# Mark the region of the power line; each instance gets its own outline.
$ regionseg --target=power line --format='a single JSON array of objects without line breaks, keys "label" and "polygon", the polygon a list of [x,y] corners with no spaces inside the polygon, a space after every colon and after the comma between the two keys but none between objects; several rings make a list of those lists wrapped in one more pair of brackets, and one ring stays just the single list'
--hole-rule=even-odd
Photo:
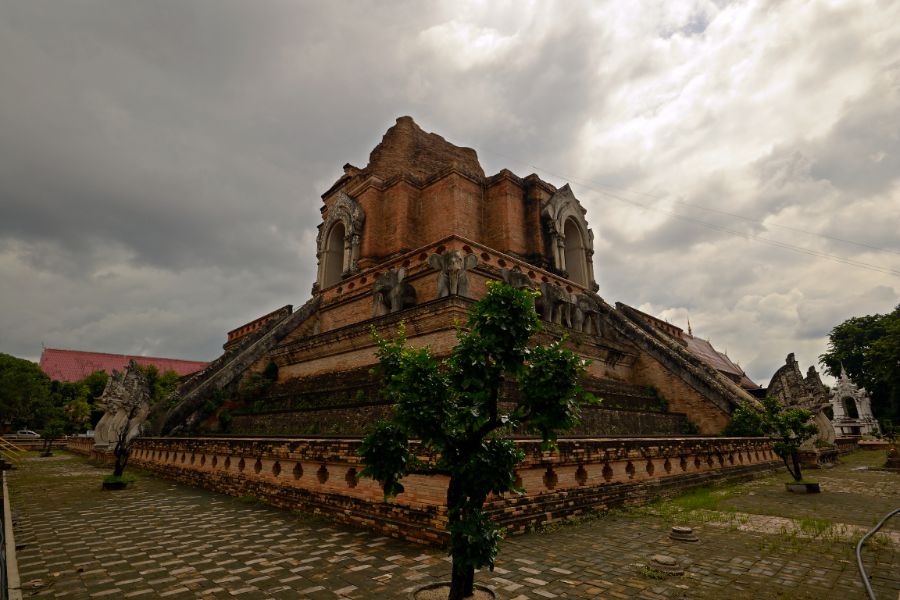
[{"label": "power line", "polygon": [[[676,204],[732,217],[769,227],[774,227],[790,231],[866,248],[874,251],[900,255],[900,251],[881,247],[840,237],[833,236],[795,227],[773,223],[747,216],[693,203],[686,202],[682,200],[674,200]],[[582,180],[607,190],[614,190],[631,194],[644,196],[656,200],[663,200],[664,196],[636,190],[631,190],[603,184],[594,180]],[[531,168],[538,168],[533,165],[527,165]]]},{"label": "power line", "polygon": [[[753,234],[742,232],[667,210],[641,203],[604,190],[601,183],[561,175],[503,154],[483,149],[484,152],[513,161],[562,180],[575,182],[593,191],[642,209],[660,213],[710,229],[751,240],[775,247],[855,267],[900,277],[900,270],[880,266],[787,243]],[[800,229],[776,225],[783,228],[865,247],[875,250],[897,254],[900,253],[858,242],[837,238]],[[676,203],[712,212],[716,212],[765,225],[762,221],[702,206],[676,201]],[[656,199],[660,198],[645,193],[637,192]]]},{"label": "power line", "polygon": [[775,223],[767,223],[763,221],[742,215],[699,205],[677,200],[674,203],[686,206],[733,217],[747,221],[757,223],[768,227],[770,226],[831,240],[862,247],[875,251],[900,255],[900,251],[880,247],[847,239],[814,232],[790,226],[783,225]]}]

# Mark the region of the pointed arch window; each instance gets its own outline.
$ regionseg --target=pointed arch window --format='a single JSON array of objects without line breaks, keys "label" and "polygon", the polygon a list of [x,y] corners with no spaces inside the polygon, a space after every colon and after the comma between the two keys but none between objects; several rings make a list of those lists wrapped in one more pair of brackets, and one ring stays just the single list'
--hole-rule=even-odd
[{"label": "pointed arch window", "polygon": [[564,231],[564,241],[565,267],[569,275],[569,279],[580,286],[585,287],[589,286],[587,263],[587,250],[581,230],[575,220],[570,218],[566,220]]},{"label": "pointed arch window", "polygon": [[322,288],[329,287],[339,282],[344,271],[344,264],[345,228],[342,222],[339,221],[332,225],[327,236],[322,259],[324,263],[322,281]]},{"label": "pointed arch window", "polygon": [[569,186],[565,185],[543,203],[541,214],[544,225],[549,254],[548,258],[554,269],[567,274],[569,279],[575,284],[594,291],[598,290],[593,271],[593,232],[589,229],[585,216],[585,211],[573,194]]},{"label": "pointed arch window", "polygon": [[317,239],[318,277],[317,282],[319,289],[327,288],[339,282],[343,277],[357,272],[360,246],[365,218],[365,214],[359,203],[344,192],[339,192],[337,197],[328,207],[325,220],[319,227]]}]

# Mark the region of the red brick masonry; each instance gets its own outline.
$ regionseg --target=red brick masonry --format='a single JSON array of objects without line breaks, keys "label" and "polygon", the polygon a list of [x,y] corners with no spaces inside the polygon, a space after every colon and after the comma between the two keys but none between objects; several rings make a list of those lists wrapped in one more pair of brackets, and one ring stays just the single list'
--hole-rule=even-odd
[{"label": "red brick masonry", "polygon": [[[136,443],[130,464],[180,482],[236,496],[252,496],[279,507],[324,514],[339,521],[368,527],[394,537],[431,544],[444,543],[446,476],[412,475],[403,481],[407,491],[386,503],[377,482],[357,477],[362,467],[356,454],[359,439],[222,438],[142,438]],[[589,511],[623,505],[638,505],[679,490],[716,480],[743,478],[775,469],[781,464],[765,438],[706,438],[560,439],[558,452],[541,452],[538,440],[521,440],[517,442],[527,455],[517,472],[526,491],[523,496],[509,495],[489,500],[489,508],[496,520],[516,532],[548,522],[574,517]],[[90,445],[70,444],[71,451],[90,453]]]}]

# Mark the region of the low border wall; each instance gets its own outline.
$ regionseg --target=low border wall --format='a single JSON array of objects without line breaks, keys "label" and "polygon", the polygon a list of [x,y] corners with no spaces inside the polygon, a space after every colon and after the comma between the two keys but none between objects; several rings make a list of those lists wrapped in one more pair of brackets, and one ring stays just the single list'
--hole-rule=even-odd
[{"label": "low border wall", "polygon": [[2,523],[3,533],[2,537],[3,549],[3,557],[2,566],[4,570],[2,584],[5,588],[4,598],[8,600],[22,600],[23,596],[21,589],[21,583],[17,560],[17,548],[15,540],[12,514],[7,483],[6,473],[4,470],[0,476],[2,480]]},{"label": "low border wall", "polygon": [[94,446],[94,439],[85,437],[86,438],[69,438],[65,444],[66,449],[77,454],[87,456],[91,456]]},{"label": "low border wall", "polygon": [[[358,476],[362,466],[356,453],[360,439],[306,438],[221,438],[142,438],[135,443],[129,464],[186,484],[236,496],[252,496],[278,507],[322,514],[340,522],[367,527],[393,537],[429,544],[445,544],[447,476],[411,475],[403,480],[406,492],[386,502],[378,483]],[[516,533],[539,525],[621,505],[636,505],[691,487],[725,479],[742,479],[773,470],[782,464],[765,438],[694,438],[560,439],[557,452],[543,452],[538,440],[517,440],[526,457],[515,472],[526,494],[491,497],[486,507],[494,519]],[[86,455],[97,454],[81,441],[71,450]]]},{"label": "low border wall", "polygon": [[859,438],[857,437],[837,437],[834,443],[839,454],[847,454],[859,449],[859,444],[858,446]]}]

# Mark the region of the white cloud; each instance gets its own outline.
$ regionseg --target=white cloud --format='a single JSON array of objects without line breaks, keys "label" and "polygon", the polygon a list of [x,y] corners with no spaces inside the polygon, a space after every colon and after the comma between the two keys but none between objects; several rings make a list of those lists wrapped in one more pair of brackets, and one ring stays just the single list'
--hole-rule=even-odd
[{"label": "white cloud", "polygon": [[[305,302],[312,280],[319,195],[338,177],[345,162],[361,164],[397,115],[412,114],[423,127],[478,150],[487,173],[506,167],[524,176],[534,170],[557,185],[569,181],[585,205],[596,236],[595,268],[604,298],[643,307],[684,327],[689,314],[695,334],[707,337],[764,382],[792,351],[804,367],[815,362],[830,328],[849,316],[892,310],[900,291],[899,278],[802,253],[824,253],[900,271],[897,217],[900,212],[900,30],[900,4],[880,2],[483,2],[248,5],[224,0],[209,10],[178,4],[164,14],[152,5],[65,5],[37,0],[0,5],[0,77],[5,83],[0,115],[0,332],[0,351],[35,357],[41,341],[49,345],[202,358],[215,356],[228,329],[283,304]],[[797,246],[797,253],[746,236]]]}]

